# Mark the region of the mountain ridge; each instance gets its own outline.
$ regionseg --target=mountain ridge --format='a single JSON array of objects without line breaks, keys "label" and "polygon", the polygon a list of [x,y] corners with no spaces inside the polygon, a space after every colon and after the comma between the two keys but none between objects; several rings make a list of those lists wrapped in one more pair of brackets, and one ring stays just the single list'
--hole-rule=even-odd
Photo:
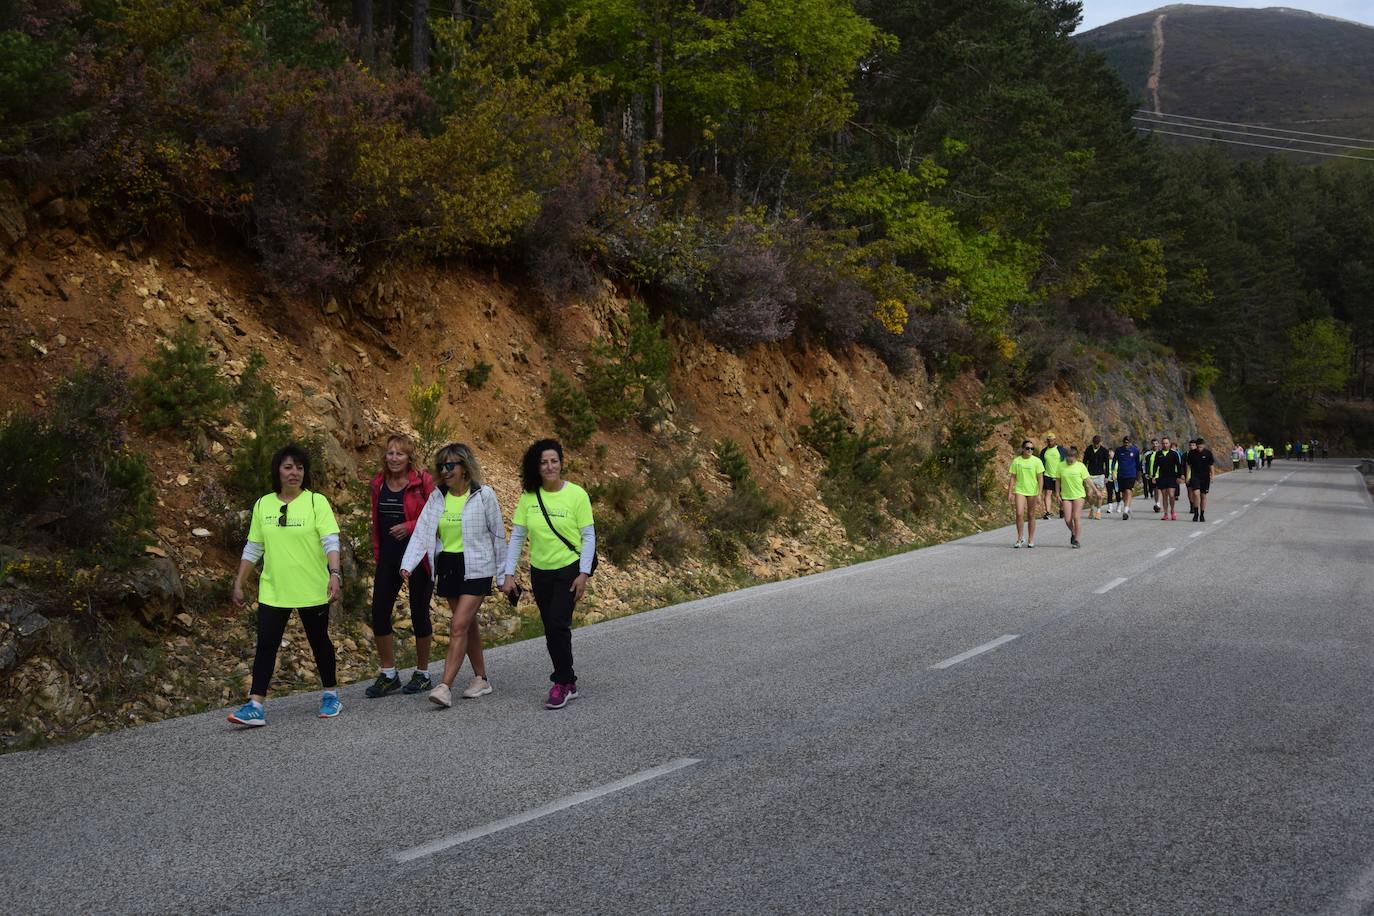
[{"label": "mountain ridge", "polygon": [[[1080,46],[1100,51],[1121,78],[1129,95],[1144,107],[1170,114],[1245,123],[1265,127],[1320,131],[1324,124],[1349,137],[1374,136],[1374,27],[1340,18],[1283,7],[1256,9],[1176,4],[1128,17],[1073,36]],[[1159,70],[1157,96],[1148,88],[1156,64]],[[1156,40],[1163,41],[1161,58],[1156,62]]]}]

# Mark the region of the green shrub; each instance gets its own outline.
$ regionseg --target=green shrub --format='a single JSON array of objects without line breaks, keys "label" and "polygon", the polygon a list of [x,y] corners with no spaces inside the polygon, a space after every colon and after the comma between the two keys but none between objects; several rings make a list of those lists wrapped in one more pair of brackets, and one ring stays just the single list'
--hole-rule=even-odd
[{"label": "green shrub", "polygon": [[558,435],[565,445],[575,448],[585,444],[597,429],[597,416],[585,392],[571,380],[558,371],[554,369],[545,399],[545,409]]},{"label": "green shrub", "polygon": [[742,450],[734,440],[727,437],[716,443],[714,452],[719,470],[729,481],[734,488],[738,488],[742,484],[753,481],[752,469]]},{"label": "green shrub", "polygon": [[1210,353],[1203,355],[1200,361],[1187,367],[1188,388],[1190,395],[1201,396],[1213,387],[1221,377],[1221,370],[1216,365]]},{"label": "green shrub", "polygon": [[210,358],[210,351],[190,325],[182,325],[172,336],[169,344],[159,344],[155,354],[145,360],[143,373],[132,380],[133,392],[141,412],[140,420],[149,429],[205,430],[220,424],[231,395],[229,387]]},{"label": "green shrub", "polygon": [[856,430],[850,420],[840,411],[834,408],[813,406],[810,412],[811,425],[801,429],[803,439],[820,453],[825,462],[824,477],[849,481],[859,484],[873,484],[881,477],[891,449],[891,443],[866,422],[862,430]]},{"label": "green shrub", "polygon": [[998,424],[1006,418],[956,409],[952,414],[940,442],[930,458],[933,467],[937,469],[954,491],[979,503],[985,498],[989,488],[989,462],[996,453],[996,449],[985,445]]},{"label": "green shrub", "polygon": [[270,462],[272,454],[291,440],[292,430],[285,418],[286,406],[262,374],[267,361],[260,351],[254,349],[234,391],[234,399],[238,406],[240,420],[247,432],[245,439],[236,446],[231,460],[228,481],[230,490],[243,500],[256,498],[271,489]]},{"label": "green shrub", "polygon": [[651,538],[651,555],[662,562],[672,565],[680,563],[690,552],[693,540],[690,532],[685,525],[673,520],[667,520]]},{"label": "green shrub", "polygon": [[493,367],[490,363],[479,360],[473,365],[462,370],[461,374],[466,385],[473,390],[480,390],[488,380]]},{"label": "green shrub", "polygon": [[663,322],[651,320],[644,304],[636,300],[630,303],[628,317],[613,319],[607,338],[593,343],[588,360],[586,392],[590,404],[599,420],[622,421],[659,402],[667,389],[667,378],[672,356],[672,344],[663,332]]},{"label": "green shrub", "polygon": [[0,423],[0,509],[6,526],[20,543],[49,542],[62,547],[72,547],[91,561],[118,565],[139,555],[152,522],[153,487],[144,459],[127,445],[126,424],[132,400],[125,374],[103,360],[88,366],[77,366],[50,390],[46,407],[5,417]]},{"label": "green shrub", "polygon": [[425,385],[420,367],[414,366],[412,373],[412,382],[407,392],[407,401],[412,426],[416,429],[417,440],[415,444],[422,462],[426,461],[439,448],[451,441],[452,428],[438,418],[442,405],[444,372],[441,368],[433,382]]},{"label": "green shrub", "polygon": [[738,557],[738,549],[768,531],[779,514],[779,507],[771,501],[753,477],[751,466],[739,445],[728,437],[717,442],[714,451],[718,468],[731,484],[731,494],[711,504],[706,513],[707,527],[718,555],[721,551],[720,538],[728,538],[737,542],[737,548],[724,553]]},{"label": "green shrub", "polygon": [[664,511],[664,500],[659,494],[649,493],[636,478],[613,478],[589,488],[589,495],[596,504],[606,510],[597,512],[597,537],[598,547],[610,561],[618,566],[624,566],[655,532]]}]

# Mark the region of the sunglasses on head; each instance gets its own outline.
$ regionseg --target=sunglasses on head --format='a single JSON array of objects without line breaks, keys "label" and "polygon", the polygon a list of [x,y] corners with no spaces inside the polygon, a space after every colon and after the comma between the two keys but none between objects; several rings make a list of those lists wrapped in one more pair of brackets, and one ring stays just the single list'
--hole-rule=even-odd
[{"label": "sunglasses on head", "polygon": [[287,526],[287,519],[288,505],[284,503],[281,507],[278,521],[278,525],[282,527]]},{"label": "sunglasses on head", "polygon": [[459,467],[463,466],[463,461],[451,461],[447,462],[439,463],[439,468],[444,471],[450,472]]}]

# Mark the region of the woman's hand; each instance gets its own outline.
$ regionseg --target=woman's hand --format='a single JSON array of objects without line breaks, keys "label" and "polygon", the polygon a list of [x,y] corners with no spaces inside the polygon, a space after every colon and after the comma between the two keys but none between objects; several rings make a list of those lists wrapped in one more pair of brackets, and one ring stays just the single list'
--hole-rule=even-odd
[{"label": "woman's hand", "polygon": [[389,534],[397,540],[405,540],[409,533],[408,526],[404,523],[400,523],[393,526],[389,529]]},{"label": "woman's hand", "polygon": [[569,590],[574,594],[574,602],[580,601],[583,596],[589,576],[585,573],[580,573],[573,581]]},{"label": "woman's hand", "polygon": [[332,574],[329,577],[329,581],[327,593],[330,603],[341,600],[341,579],[338,575]]},{"label": "woman's hand", "polygon": [[411,574],[409,570],[402,568],[400,571],[400,575],[404,582],[408,582]]},{"label": "woman's hand", "polygon": [[241,608],[245,606],[245,599],[241,581],[236,578],[233,584],[231,597],[234,604]]},{"label": "woman's hand", "polygon": [[518,586],[515,575],[507,575],[498,587],[504,594],[509,595],[513,594]]}]

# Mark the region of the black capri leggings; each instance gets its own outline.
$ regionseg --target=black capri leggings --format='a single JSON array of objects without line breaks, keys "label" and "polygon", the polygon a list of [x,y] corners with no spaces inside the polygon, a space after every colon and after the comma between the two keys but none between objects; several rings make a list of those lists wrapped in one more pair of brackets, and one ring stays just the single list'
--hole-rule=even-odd
[{"label": "black capri leggings", "polygon": [[[371,610],[371,625],[376,637],[393,635],[392,611],[404,581],[400,575],[399,565],[383,561],[378,563],[374,577],[374,586]],[[409,581],[409,603],[414,637],[421,638],[430,637],[433,633],[430,610],[434,579],[422,564],[411,573]]]},{"label": "black capri leggings", "polygon": [[569,587],[579,574],[579,564],[576,562],[558,570],[547,570],[531,567],[531,587],[545,630],[546,644],[554,669],[550,676],[551,682],[559,684],[575,684],[577,679],[574,671],[571,641],[571,625],[575,601]]},{"label": "black capri leggings", "polygon": [[[275,667],[278,652],[292,609],[259,604],[257,642],[252,672],[251,695],[266,696]],[[324,689],[336,688],[336,654],[328,633],[329,604],[298,609]]]}]

